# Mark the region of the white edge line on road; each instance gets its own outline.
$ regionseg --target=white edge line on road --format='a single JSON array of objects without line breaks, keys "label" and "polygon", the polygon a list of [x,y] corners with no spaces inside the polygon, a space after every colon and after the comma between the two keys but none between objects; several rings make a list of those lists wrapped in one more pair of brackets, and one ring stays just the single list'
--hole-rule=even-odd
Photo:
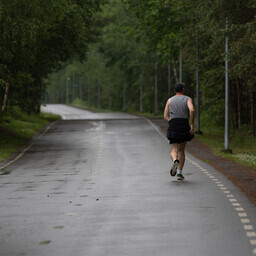
[{"label": "white edge line on road", "polygon": [[[249,225],[243,225],[245,230],[251,230],[251,232],[248,232],[246,233],[247,237],[254,237],[256,236],[256,232],[252,232],[254,231],[253,226]],[[166,139],[159,127],[158,127],[154,124],[148,119],[146,119],[148,122],[156,131],[162,138]],[[247,215],[243,208],[242,207],[238,207],[234,209],[237,211],[240,218],[247,217]],[[233,197],[233,194],[232,196],[230,195],[230,191],[228,191],[226,187],[221,187],[223,186],[219,187],[225,194],[227,197]],[[205,169],[203,168],[197,163],[188,158],[186,159],[193,164],[193,165],[202,170],[206,170]],[[212,174],[206,171],[201,171],[206,174],[208,177],[211,176],[213,181],[217,181],[217,179],[214,179],[214,175],[213,177]],[[255,240],[250,240],[251,245],[255,245]],[[256,254],[256,248],[253,248],[253,254]],[[248,221],[250,222],[249,218]]]},{"label": "white edge line on road", "polygon": [[160,136],[166,140],[167,140],[166,137],[167,136],[164,136],[162,132],[159,127],[158,128],[155,124],[151,123],[153,122],[148,119],[146,119],[148,122],[155,130]]},{"label": "white edge line on road", "polygon": [[[21,158],[24,154],[25,153],[36,143],[33,143],[27,147],[14,159],[8,162],[4,165],[1,168],[0,166],[0,171],[4,169],[12,164]],[[45,135],[49,130],[56,122],[56,121],[54,122],[45,129],[43,133],[39,136],[38,135],[38,139]]]},{"label": "white edge line on road", "polygon": [[[256,237],[256,232],[254,232],[254,226],[247,224],[250,223],[250,219],[246,218],[247,217],[247,213],[245,211],[243,207],[242,209],[241,205],[234,196],[230,194],[230,190],[229,192],[225,186],[224,186],[222,182],[217,181],[217,179],[212,179],[218,187],[223,192],[224,192],[232,205],[238,214],[239,217],[242,224],[246,224],[242,226],[246,232],[247,230],[246,234],[250,241],[249,241],[252,246],[256,246],[256,240],[254,239],[249,239]],[[191,160],[189,158],[188,161],[192,163],[195,167],[197,167],[202,170],[202,173],[206,174],[209,178],[210,177],[211,173],[207,171],[202,169],[202,167]],[[256,248],[254,247],[253,250],[253,254],[256,254]],[[241,207],[237,207],[238,206],[239,206]]]}]

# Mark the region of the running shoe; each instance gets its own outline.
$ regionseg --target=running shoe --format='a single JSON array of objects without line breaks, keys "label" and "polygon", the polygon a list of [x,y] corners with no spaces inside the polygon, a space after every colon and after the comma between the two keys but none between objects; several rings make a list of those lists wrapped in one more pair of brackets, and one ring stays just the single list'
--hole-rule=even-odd
[{"label": "running shoe", "polygon": [[184,180],[185,179],[183,175],[181,174],[177,174],[177,180]]},{"label": "running shoe", "polygon": [[170,174],[171,176],[175,176],[176,175],[179,162],[179,161],[177,158],[173,163],[171,170],[170,169]]}]

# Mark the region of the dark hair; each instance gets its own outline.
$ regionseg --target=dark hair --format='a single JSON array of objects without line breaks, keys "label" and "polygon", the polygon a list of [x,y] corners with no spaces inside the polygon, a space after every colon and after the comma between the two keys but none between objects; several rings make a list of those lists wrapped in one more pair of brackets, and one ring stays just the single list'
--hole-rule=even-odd
[{"label": "dark hair", "polygon": [[175,84],[175,91],[178,92],[182,92],[184,88],[185,84],[181,82],[179,82]]}]

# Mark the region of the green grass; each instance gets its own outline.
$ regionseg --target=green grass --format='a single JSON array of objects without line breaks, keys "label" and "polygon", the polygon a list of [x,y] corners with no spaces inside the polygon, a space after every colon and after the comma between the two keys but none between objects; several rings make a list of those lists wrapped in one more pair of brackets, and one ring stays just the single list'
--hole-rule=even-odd
[{"label": "green grass", "polygon": [[26,143],[27,143],[30,138],[34,135],[42,128],[49,123],[60,118],[59,116],[46,113],[40,113],[39,115],[33,114],[29,115],[24,113],[18,108],[14,107],[8,114],[4,119],[0,127],[0,162],[5,160],[14,152],[20,147]]},{"label": "green grass", "polygon": [[233,154],[221,152],[224,148],[224,124],[223,127],[215,125],[206,125],[202,120],[201,130],[203,131],[203,135],[195,135],[198,139],[210,147],[213,151],[216,154],[223,157],[228,158],[234,161],[239,162],[252,167],[256,170],[256,138],[253,137],[250,132],[251,127],[247,126],[246,125],[237,130],[230,130],[229,147],[232,151]]}]

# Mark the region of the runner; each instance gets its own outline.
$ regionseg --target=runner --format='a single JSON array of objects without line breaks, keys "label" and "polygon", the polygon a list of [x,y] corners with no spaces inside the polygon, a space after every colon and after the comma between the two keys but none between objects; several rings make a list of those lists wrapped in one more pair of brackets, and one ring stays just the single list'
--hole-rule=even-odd
[{"label": "runner", "polygon": [[[193,107],[192,99],[184,95],[184,83],[179,82],[175,86],[175,91],[176,95],[168,99],[165,107],[164,114],[164,119],[169,123],[169,127],[167,131],[167,138],[171,145],[171,151],[170,155],[173,162],[170,172],[171,176],[175,176],[177,172],[177,180],[183,180],[185,179],[182,173],[182,171],[185,161],[185,149],[187,141],[190,141],[194,136],[194,105]],[[189,123],[189,117],[190,119],[190,126]]]}]

